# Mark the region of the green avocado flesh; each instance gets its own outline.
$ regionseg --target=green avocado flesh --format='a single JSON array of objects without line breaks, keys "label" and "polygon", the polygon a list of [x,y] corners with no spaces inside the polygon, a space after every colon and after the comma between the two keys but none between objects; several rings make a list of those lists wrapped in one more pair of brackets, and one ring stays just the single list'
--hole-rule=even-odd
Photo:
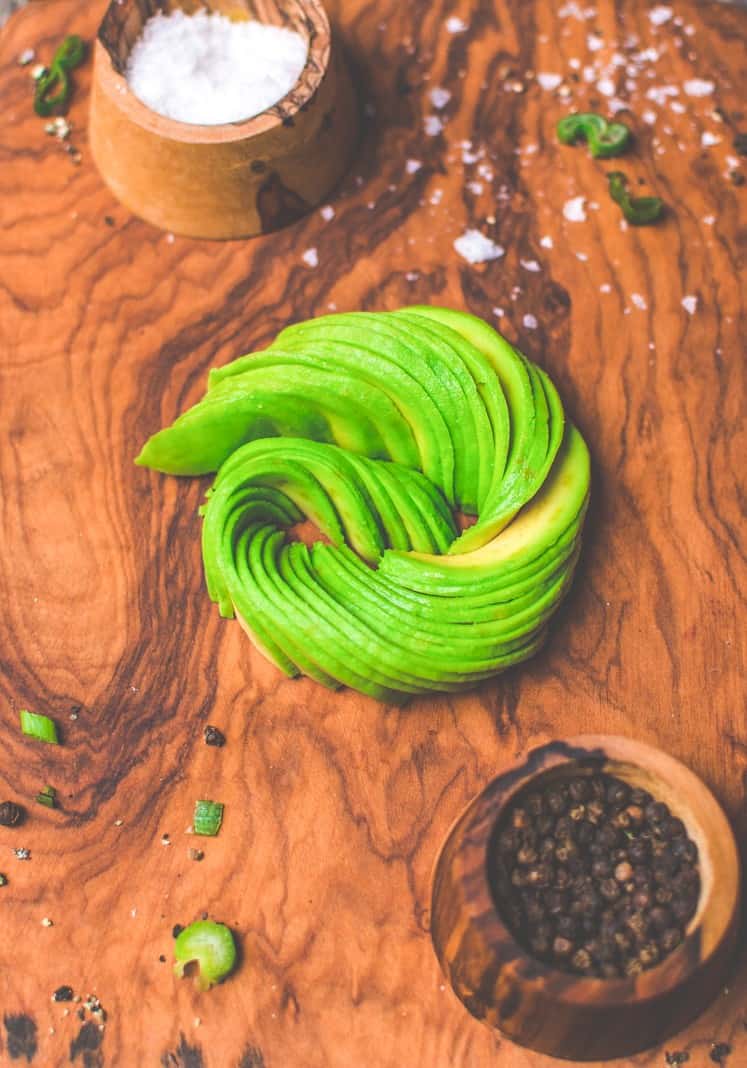
[{"label": "green avocado flesh", "polygon": [[[389,313],[336,314],[289,326],[270,347],[211,371],[206,396],[169,426],[149,438],[136,463],[179,476],[218,472],[203,507],[202,549],[208,593],[224,617],[236,617],[258,650],[291,678],[303,674],[332,689],[347,685],[384,702],[400,702],[412,694],[461,691],[529,657],[542,645],[549,621],[570,586],[578,556],[590,485],[590,457],[580,433],[565,418],[562,403],[550,379],[483,321],[455,310],[422,306]],[[290,527],[309,518],[326,539],[309,547],[289,535]],[[476,519],[459,535],[454,511]]]}]

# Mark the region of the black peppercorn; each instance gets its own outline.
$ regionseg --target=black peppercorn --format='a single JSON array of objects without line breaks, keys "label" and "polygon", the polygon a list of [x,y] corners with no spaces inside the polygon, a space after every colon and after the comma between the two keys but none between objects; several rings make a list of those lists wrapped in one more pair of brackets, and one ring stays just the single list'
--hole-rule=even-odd
[{"label": "black peppercorn", "polygon": [[68,985],[62,985],[56,989],[52,995],[52,1000],[56,1002],[68,1002],[73,1000],[74,994],[73,988]]},{"label": "black peppercorn", "polygon": [[665,803],[652,801],[644,808],[645,817],[651,824],[660,824],[669,818],[669,810]]},{"label": "black peppercorn", "polygon": [[549,810],[553,815],[558,816],[562,815],[566,810],[567,806],[566,799],[560,791],[556,790],[550,790],[546,796],[546,803]]},{"label": "black peppercorn", "polygon": [[599,885],[599,892],[606,901],[616,901],[620,896],[622,891],[617,881],[613,878],[608,878],[601,881]]},{"label": "black peppercorn", "polygon": [[586,807],[586,819],[593,824],[597,824],[605,814],[605,807],[602,801],[595,798],[587,802]]},{"label": "black peppercorn", "polygon": [[571,964],[575,970],[582,973],[591,971],[593,964],[591,956],[586,949],[581,948],[574,953],[571,959]]},{"label": "black peppercorn", "polygon": [[517,862],[522,865],[530,865],[535,863],[538,859],[536,850],[529,846],[523,845],[525,846],[520,847],[516,855]]},{"label": "black peppercorn", "polygon": [[611,861],[602,857],[598,857],[592,862],[591,869],[592,876],[596,879],[603,879],[612,875],[613,868]]},{"label": "black peppercorn", "polygon": [[605,780],[599,777],[593,777],[590,781],[590,790],[593,797],[597,800],[603,801],[606,797],[606,793],[607,789]]},{"label": "black peppercorn", "polygon": [[568,790],[569,796],[572,802],[577,803],[586,801],[590,794],[590,790],[588,782],[584,779],[579,778],[571,780],[568,786]]},{"label": "black peppercorn", "polygon": [[672,912],[664,906],[655,906],[650,910],[649,917],[650,923],[657,931],[662,932],[673,925],[673,921]]},{"label": "black peppercorn", "polygon": [[11,801],[7,801],[0,803],[0,825],[9,827],[19,825],[22,821],[25,815],[25,811],[23,807]]},{"label": "black peppercorn", "polygon": [[220,747],[224,746],[226,741],[225,734],[216,727],[212,725],[207,725],[204,730],[204,739],[207,745],[211,746]]},{"label": "black peppercorn", "polygon": [[636,888],[633,893],[631,899],[633,906],[638,910],[643,911],[651,907],[653,897],[650,890],[645,888]]},{"label": "black peppercorn", "polygon": [[647,841],[640,839],[636,839],[629,844],[628,852],[631,862],[636,865],[646,861],[648,859],[650,850]]},{"label": "black peppercorn", "polygon": [[668,953],[675,949],[681,942],[681,936],[679,930],[675,928],[670,928],[663,932],[658,941],[661,949],[664,953]]},{"label": "black peppercorn", "polygon": [[633,873],[633,868],[627,860],[621,860],[616,866],[614,870],[614,877],[617,882],[622,883],[626,883],[631,880]]},{"label": "black peppercorn", "polygon": [[650,794],[645,790],[638,787],[633,787],[630,792],[630,802],[641,807],[645,807],[652,799]]},{"label": "black peppercorn", "polygon": [[618,780],[613,780],[610,784],[607,790],[607,801],[613,806],[617,807],[626,804],[630,796],[630,791],[626,784]]},{"label": "black peppercorn", "polygon": [[529,816],[525,809],[516,807],[512,812],[511,819],[513,828],[517,830],[523,830],[529,827]]},{"label": "black peppercorn", "polygon": [[554,939],[552,947],[555,957],[565,958],[570,956],[574,948],[573,942],[569,939],[559,935]]},{"label": "black peppercorn", "polygon": [[710,1052],[710,1060],[717,1064],[723,1064],[731,1052],[731,1047],[729,1043],[725,1042],[717,1042],[712,1045]]},{"label": "black peppercorn", "polygon": [[541,795],[533,794],[527,797],[525,803],[527,809],[531,816],[535,817],[535,818],[541,815],[543,810],[543,801]]},{"label": "black peppercorn", "polygon": [[576,938],[578,934],[578,924],[575,918],[569,915],[560,915],[556,921],[556,932],[558,935],[572,940]]},{"label": "black peppercorn", "polygon": [[515,852],[519,845],[519,841],[518,834],[512,829],[505,829],[500,834],[498,840],[499,849],[503,852],[507,853],[511,853]]},{"label": "black peppercorn", "polygon": [[690,1059],[690,1054],[686,1051],[679,1051],[669,1052],[668,1050],[665,1054],[665,1063],[672,1068],[679,1068],[679,1066],[686,1064]]}]

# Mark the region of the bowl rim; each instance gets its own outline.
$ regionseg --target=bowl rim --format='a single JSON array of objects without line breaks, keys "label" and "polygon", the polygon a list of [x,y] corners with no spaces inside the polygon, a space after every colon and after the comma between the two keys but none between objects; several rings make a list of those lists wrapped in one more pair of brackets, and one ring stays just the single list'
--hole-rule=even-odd
[{"label": "bowl rim", "polygon": [[101,38],[101,29],[109,9],[105,14],[96,37],[94,51],[94,76],[99,88],[117,103],[119,109],[129,120],[145,130],[159,137],[190,144],[224,144],[242,141],[287,125],[292,125],[296,116],[305,109],[316,94],[328,70],[331,51],[331,29],[327,12],[321,0],[295,0],[305,14],[308,46],[305,62],[297,80],[284,96],[269,107],[249,118],[227,123],[213,124],[188,123],[165,116],[151,109],[132,92],[125,76],[116,70],[110,55]]},{"label": "bowl rim", "polygon": [[[621,735],[581,735],[550,741],[533,748],[491,780],[454,822],[444,840],[434,865],[432,898],[441,860],[458,826],[463,823],[464,841],[479,824],[481,833],[470,845],[485,849],[481,864],[469,874],[462,869],[459,849],[453,857],[454,880],[463,887],[469,878],[469,892],[461,898],[469,919],[479,925],[486,944],[501,946],[501,957],[516,970],[516,980],[542,982],[546,996],[557,1004],[591,1006],[600,1010],[650,1001],[668,995],[690,979],[719,949],[732,930],[741,887],[740,861],[733,830],[719,802],[703,781],[683,763],[661,749]],[[530,783],[555,770],[598,759],[600,767],[637,766],[665,784],[672,780],[687,788],[688,832],[697,829],[701,875],[701,892],[697,908],[681,944],[658,964],[634,976],[615,979],[579,976],[535,959],[516,939],[500,913],[489,884],[487,859],[494,829],[507,805]],[[717,894],[729,904],[717,912],[718,923],[710,933],[709,946],[702,950],[703,918]],[[721,864],[715,867],[710,845],[717,836],[723,857]],[[708,879],[703,880],[705,859]],[[487,838],[484,834],[486,820],[489,824]],[[703,857],[701,843],[708,847]]]}]

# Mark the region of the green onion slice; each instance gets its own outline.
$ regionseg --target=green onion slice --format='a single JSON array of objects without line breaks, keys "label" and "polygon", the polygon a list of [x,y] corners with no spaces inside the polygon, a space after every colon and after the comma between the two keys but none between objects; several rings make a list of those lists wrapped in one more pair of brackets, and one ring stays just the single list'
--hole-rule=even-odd
[{"label": "green onion slice", "polygon": [[57,50],[49,67],[36,82],[34,100],[34,108],[37,114],[44,117],[51,115],[56,108],[65,108],[69,99],[71,87],[69,72],[82,63],[86,53],[86,43],[77,35],[69,35],[62,43]]},{"label": "green onion slice", "polygon": [[610,123],[600,115],[593,113],[581,113],[567,116],[559,121],[556,128],[558,139],[564,144],[572,144],[580,138],[586,141],[592,158],[606,158],[620,154],[626,150],[631,138],[631,131],[624,123],[614,122]]},{"label": "green onion slice", "polygon": [[223,817],[224,804],[208,800],[198,800],[195,805],[193,820],[194,833],[203,836],[213,836],[217,835],[221,825]]},{"label": "green onion slice", "polygon": [[197,921],[182,930],[176,939],[174,945],[175,962],[174,971],[177,977],[182,978],[189,963],[196,961],[199,966],[199,974],[196,981],[199,988],[204,991],[223,980],[234,968],[236,961],[236,947],[232,932],[226,925],[211,921]]},{"label": "green onion slice", "polygon": [[608,174],[609,192],[611,196],[619,205],[626,220],[633,225],[648,225],[657,221],[662,216],[664,205],[661,199],[653,196],[639,197],[632,197],[628,190],[628,180],[625,174],[617,170]]},{"label": "green onion slice", "polygon": [[54,787],[46,786],[37,794],[35,799],[37,802],[50,808],[55,808],[57,803],[56,798],[56,791]]},{"label": "green onion slice", "polygon": [[59,744],[56,726],[53,720],[45,715],[31,712],[25,709],[20,711],[20,723],[23,734],[51,744]]}]

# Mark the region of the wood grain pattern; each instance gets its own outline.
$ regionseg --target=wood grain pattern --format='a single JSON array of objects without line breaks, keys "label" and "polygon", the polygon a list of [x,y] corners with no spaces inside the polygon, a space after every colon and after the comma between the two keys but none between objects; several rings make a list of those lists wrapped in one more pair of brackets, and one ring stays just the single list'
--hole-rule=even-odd
[{"label": "wood grain pattern", "polygon": [[[657,27],[643,2],[553,5],[537,0],[336,1],[330,5],[350,46],[372,113],[356,169],[334,199],[335,219],[313,216],[272,236],[234,245],[173,240],[137,221],[111,199],[94,171],[84,135],[90,68],[80,72],[71,117],[83,160],[76,169],[31,110],[28,74],[14,59],[29,44],[45,59],[66,31],[93,37],[105,5],[79,0],[33,4],[11,20],[0,35],[0,91],[4,104],[0,157],[0,538],[0,712],[4,726],[0,781],[5,798],[28,799],[47,781],[60,790],[61,811],[33,807],[22,829],[0,829],[4,937],[0,950],[1,1063],[68,1065],[345,1068],[541,1066],[550,1060],[518,1049],[469,1017],[444,983],[429,941],[429,886],[434,857],[453,818],[508,759],[557,733],[612,731],[659,744],[693,767],[724,802],[744,842],[747,744],[743,697],[745,550],[743,287],[747,192],[727,176],[745,170],[731,139],[747,122],[743,113],[747,57],[743,11],[685,0]],[[138,471],[131,461],[144,438],[198,398],[208,367],[268,341],[287,321],[337,309],[385,308],[432,299],[490,316],[554,377],[596,460],[595,493],[579,577],[542,656],[468,697],[416,702],[403,711],[285,680],[253,654],[238,628],[220,623],[203,590],[196,513],[203,486]],[[625,231],[605,191],[605,166],[554,142],[553,123],[572,106],[604,106],[604,63],[620,99],[630,102],[638,149],[622,167],[665,198],[672,211],[658,228]],[[236,927],[245,957],[235,977],[205,997],[170,975],[171,928],[205,912]],[[747,1057],[747,964],[743,958],[726,991],[699,1021],[667,1045],[705,1065],[712,1040],[732,1043],[732,1065]],[[227,803],[224,827],[200,864],[187,859],[193,800],[207,794]],[[99,996],[109,1016],[97,1046],[90,1023],[49,998],[61,982]],[[55,714],[66,742],[59,750],[30,743],[16,728],[19,706]],[[507,255],[482,268],[457,258],[452,241],[470,225],[496,238]],[[564,74],[570,97],[542,89],[530,72]],[[207,749],[200,734],[209,721],[227,731],[225,749]],[[561,206],[586,196],[586,222],[568,221]],[[715,83],[709,96],[689,96],[683,86],[694,77]],[[437,86],[453,94],[440,112],[428,96]],[[660,1048],[635,1058],[637,1065],[662,1065]],[[435,114],[446,126],[433,137],[423,123]],[[445,19],[459,16],[465,32],[445,32]],[[16,860],[12,847],[28,846],[31,860]],[[301,259],[315,247],[316,270]],[[704,132],[721,139],[702,149]],[[693,315],[680,302],[697,297]]]}]

